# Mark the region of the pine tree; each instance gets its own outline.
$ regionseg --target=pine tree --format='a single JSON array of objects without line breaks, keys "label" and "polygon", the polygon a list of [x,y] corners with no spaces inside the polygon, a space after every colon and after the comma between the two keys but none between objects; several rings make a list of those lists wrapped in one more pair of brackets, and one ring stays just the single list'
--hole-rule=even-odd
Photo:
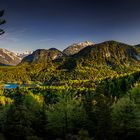
[{"label": "pine tree", "polygon": [[[5,10],[1,10],[0,12],[0,25],[4,24],[6,21],[3,19],[1,19],[2,15],[3,17],[4,11]],[[0,29],[0,35],[4,34],[6,32],[2,29]]]}]

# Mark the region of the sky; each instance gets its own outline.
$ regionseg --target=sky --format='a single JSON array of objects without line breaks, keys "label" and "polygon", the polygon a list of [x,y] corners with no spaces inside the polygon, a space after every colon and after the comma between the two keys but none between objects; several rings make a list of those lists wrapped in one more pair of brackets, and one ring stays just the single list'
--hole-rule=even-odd
[{"label": "sky", "polygon": [[5,13],[2,18],[6,19],[7,23],[1,26],[0,28],[4,29],[6,33],[0,37],[0,48],[5,48],[12,51],[17,52],[31,51],[36,49],[43,48],[48,49],[54,47],[61,50],[74,43],[86,41],[90,41],[96,43],[98,43],[109,40],[114,40],[134,45],[135,44],[140,44],[140,0],[0,0],[0,9],[5,9]]}]

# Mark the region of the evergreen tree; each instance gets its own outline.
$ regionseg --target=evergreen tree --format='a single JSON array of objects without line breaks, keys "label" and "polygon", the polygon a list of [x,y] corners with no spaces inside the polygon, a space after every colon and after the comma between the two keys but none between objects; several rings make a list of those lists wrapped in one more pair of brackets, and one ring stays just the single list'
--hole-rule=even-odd
[{"label": "evergreen tree", "polygon": [[85,111],[80,101],[75,101],[77,100],[73,99],[68,95],[64,97],[63,97],[59,102],[51,106],[48,112],[48,127],[51,133],[55,136],[64,136],[69,133],[73,134],[74,133],[76,132],[77,133],[80,129],[85,127],[85,123],[87,120],[87,116]]},{"label": "evergreen tree", "polygon": [[98,140],[109,139],[107,140],[111,139],[111,121],[110,123],[111,117],[111,110],[110,105],[111,101],[110,103],[110,98],[105,96],[106,95],[101,94],[97,94],[95,97],[96,102],[95,107],[95,119],[93,119],[97,122],[95,122],[96,128],[95,132],[96,130],[95,136],[97,140]]},{"label": "evergreen tree", "polygon": [[128,97],[124,97],[120,99],[119,99],[117,103],[115,103],[112,107],[112,114],[111,112],[112,120],[112,131],[115,138],[117,140],[135,139],[139,139],[140,137],[140,121],[139,123],[140,116],[139,109],[137,109],[137,107],[134,101],[129,99]]},{"label": "evergreen tree", "polygon": [[[6,21],[3,19],[1,19],[2,15],[3,17],[4,11],[5,10],[1,10],[0,12],[0,25],[4,24]],[[1,35],[6,32],[2,29],[0,29],[0,35]]]}]

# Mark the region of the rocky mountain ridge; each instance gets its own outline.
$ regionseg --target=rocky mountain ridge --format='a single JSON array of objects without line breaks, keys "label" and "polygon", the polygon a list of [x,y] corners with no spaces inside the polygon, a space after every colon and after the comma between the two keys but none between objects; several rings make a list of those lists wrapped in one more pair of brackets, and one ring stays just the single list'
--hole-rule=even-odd
[{"label": "rocky mountain ridge", "polygon": [[16,64],[20,63],[21,59],[14,53],[3,48],[0,48],[0,65],[18,65]]},{"label": "rocky mountain ridge", "polygon": [[0,64],[3,65],[16,65],[21,62],[22,63],[38,63],[51,61],[55,61],[62,58],[66,59],[64,64],[69,65],[68,63],[73,63],[73,65],[77,64],[78,63],[81,65],[105,65],[109,66],[122,65],[128,66],[133,65],[139,65],[140,63],[140,50],[138,46],[139,45],[134,46],[119,42],[113,41],[106,41],[98,44],[94,44],[88,41],[80,43],[76,43],[68,47],[61,52],[61,51],[55,48],[45,49],[39,49],[35,51],[28,55],[28,54],[21,58],[20,56],[13,53],[5,49],[0,49]]},{"label": "rocky mountain ridge", "polygon": [[71,45],[65,49],[63,51],[64,54],[69,55],[67,56],[73,55],[77,53],[83,49],[88,46],[94,45],[94,43],[87,41],[79,43],[75,43]]}]

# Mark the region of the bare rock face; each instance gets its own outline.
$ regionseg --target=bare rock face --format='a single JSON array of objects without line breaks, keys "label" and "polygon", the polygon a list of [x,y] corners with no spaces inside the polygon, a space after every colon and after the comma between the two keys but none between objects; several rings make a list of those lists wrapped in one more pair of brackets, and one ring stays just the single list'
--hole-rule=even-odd
[{"label": "bare rock face", "polygon": [[1,48],[0,49],[0,65],[18,65],[16,64],[20,63],[21,59],[14,53],[5,49]]},{"label": "bare rock face", "polygon": [[64,54],[69,55],[67,56],[73,55],[77,53],[83,49],[88,46],[94,45],[94,43],[87,41],[79,43],[75,43],[71,45],[65,49],[63,51]]},{"label": "bare rock face", "polygon": [[27,56],[33,53],[31,52],[33,51],[26,51],[22,53],[17,53],[16,55],[21,59],[22,59]]}]

